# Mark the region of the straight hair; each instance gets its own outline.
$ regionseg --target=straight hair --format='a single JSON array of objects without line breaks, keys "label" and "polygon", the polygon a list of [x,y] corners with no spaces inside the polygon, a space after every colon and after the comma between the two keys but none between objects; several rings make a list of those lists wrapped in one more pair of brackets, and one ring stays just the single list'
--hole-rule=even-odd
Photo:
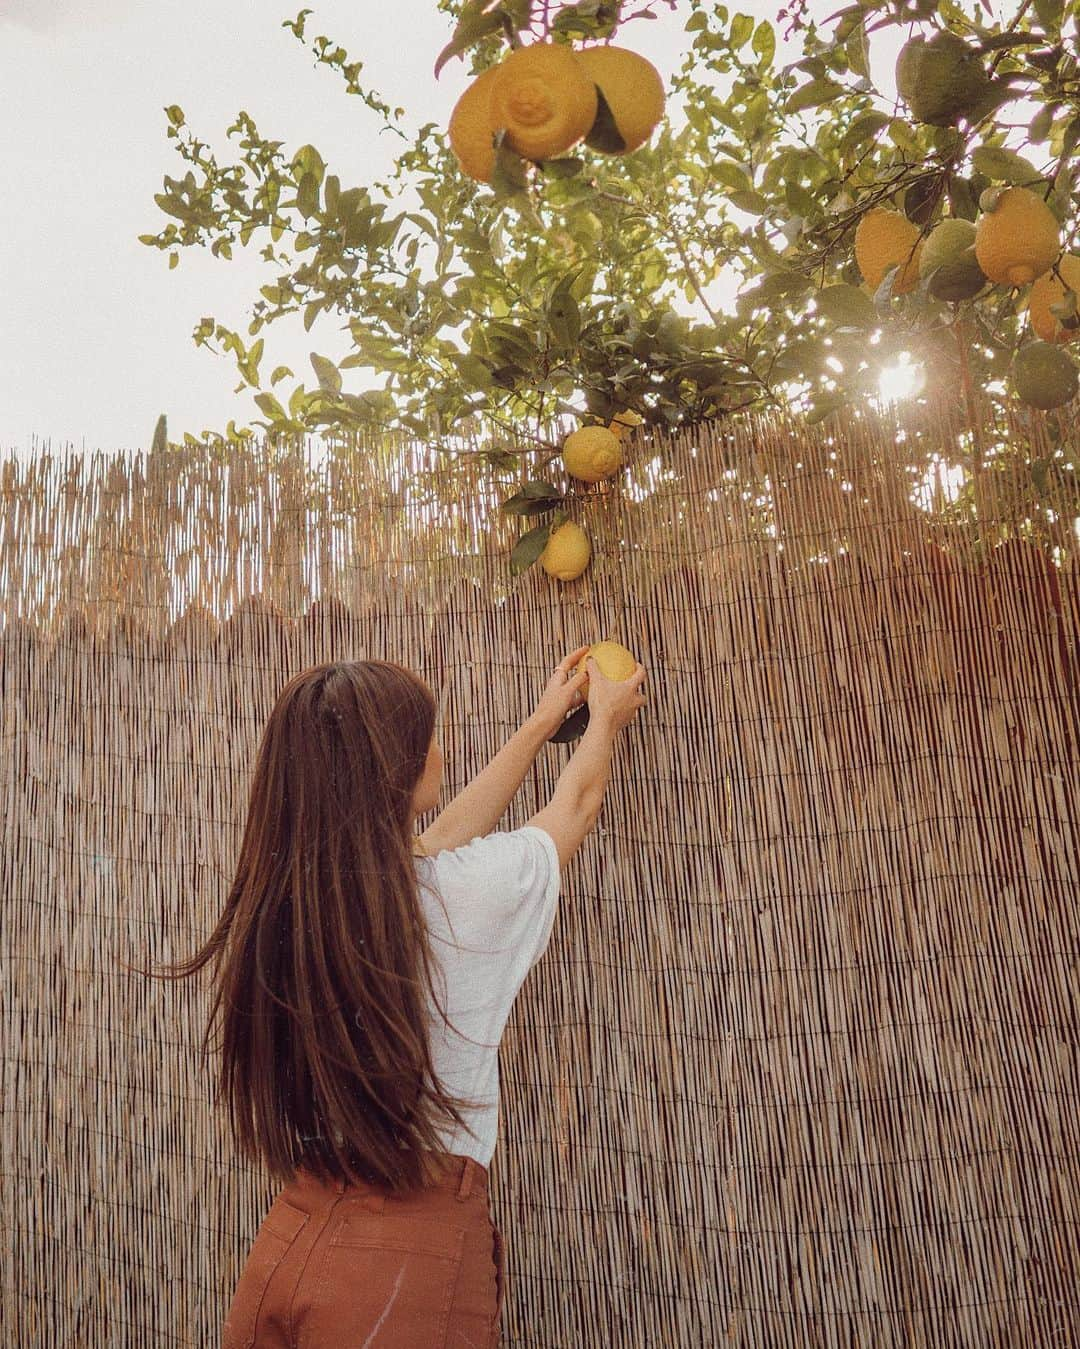
[{"label": "straight hair", "polygon": [[428,992],[447,1026],[445,1008],[437,1001],[410,835],[412,801],[434,737],[436,704],[430,689],[412,671],[388,660],[367,660],[316,665],[292,677],[276,701],[258,746],[238,863],[221,918],[205,944],[187,960],[139,972],[168,980],[186,979],[215,959],[213,1001],[201,1049],[203,1058],[220,1015],[218,1095],[227,1101],[232,1134],[241,1155],[264,1164],[276,1182],[287,1183],[301,1164],[320,1179],[372,1184],[392,1195],[407,1196],[440,1178],[446,1148],[437,1135],[438,1122],[450,1120],[475,1135],[459,1113],[476,1103],[449,1095],[435,1075],[429,1040]]}]

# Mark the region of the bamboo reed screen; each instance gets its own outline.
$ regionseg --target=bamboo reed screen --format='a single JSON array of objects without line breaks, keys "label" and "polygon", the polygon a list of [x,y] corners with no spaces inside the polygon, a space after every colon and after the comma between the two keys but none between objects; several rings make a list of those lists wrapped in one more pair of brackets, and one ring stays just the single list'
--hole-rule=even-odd
[{"label": "bamboo reed screen", "polygon": [[[967,434],[950,412],[914,407],[801,429],[774,418],[633,439],[622,490],[576,484],[573,512],[594,540],[593,566],[573,584],[508,571],[508,553],[525,526],[496,507],[523,477],[563,473],[536,450],[515,470],[390,440],[333,449],[320,467],[304,446],[4,462],[0,543],[3,705],[3,1343],[21,1346],[213,1345],[248,1247],[274,1193],[265,1176],[237,1162],[197,1049],[207,1012],[206,981],[173,986],[125,975],[118,965],[188,955],[212,929],[231,875],[254,746],[279,689],[301,667],[332,658],[390,657],[419,669],[443,703],[447,801],[526,717],[558,658],[583,641],[616,637],[648,667],[648,705],[618,743],[601,823],[565,872],[554,940],[518,1000],[502,1049],[503,1123],[492,1171],[492,1209],[509,1242],[504,1342],[516,1346],[1060,1346],[1080,1343],[1078,1004],[1079,993],[1077,427],[1041,418],[981,424],[978,522],[953,503],[944,470]],[[513,829],[546,801],[573,747],[549,744],[502,825]],[[1029,460],[1057,508],[1036,509]]]}]

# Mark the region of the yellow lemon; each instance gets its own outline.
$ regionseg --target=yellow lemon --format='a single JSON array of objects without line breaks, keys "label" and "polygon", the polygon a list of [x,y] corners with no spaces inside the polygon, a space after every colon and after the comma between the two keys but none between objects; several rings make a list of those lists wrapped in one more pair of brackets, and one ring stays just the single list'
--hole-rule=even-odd
[{"label": "yellow lemon", "polygon": [[892,294],[899,295],[911,291],[918,284],[921,247],[919,227],[898,212],[887,208],[875,207],[866,212],[859,221],[854,238],[856,262],[864,282],[876,292],[886,272],[896,265],[901,268],[894,280]]},{"label": "yellow lemon", "polygon": [[569,581],[577,578],[584,572],[591,558],[591,544],[588,536],[580,526],[570,520],[550,532],[547,543],[539,559],[542,567],[547,574],[561,581]]},{"label": "yellow lemon", "polygon": [[644,418],[632,410],[626,409],[615,414],[608,424],[608,429],[622,441],[632,429],[643,424]]},{"label": "yellow lemon", "polygon": [[526,159],[540,161],[559,155],[583,139],[596,119],[598,103],[595,85],[586,74],[575,53],[569,46],[551,43],[535,43],[511,52],[498,66],[491,84],[491,113],[494,130],[505,128],[507,144]]},{"label": "yellow lemon", "polygon": [[1059,346],[1041,341],[1035,341],[1023,346],[1014,358],[1011,371],[1011,380],[1014,393],[1023,402],[1038,409],[1047,410],[1062,406],[1074,399],[1080,387],[1080,372],[1071,357]]},{"label": "yellow lemon", "polygon": [[448,136],[451,147],[463,171],[475,180],[487,183],[492,182],[495,160],[494,134],[491,118],[491,86],[498,67],[492,67],[485,71],[468,86],[454,107],[448,126]]},{"label": "yellow lemon", "polygon": [[623,466],[624,460],[619,436],[607,427],[599,426],[585,426],[571,433],[564,442],[562,453],[563,462],[567,472],[573,477],[586,482],[595,483],[611,475]]},{"label": "yellow lemon", "polygon": [[1033,281],[1050,269],[1060,251],[1060,233],[1057,220],[1041,196],[1027,188],[1014,187],[1002,190],[993,209],[984,213],[978,221],[975,246],[976,259],[985,275],[993,282],[1017,286]]},{"label": "yellow lemon", "polygon": [[663,116],[665,101],[663,82],[658,71],[648,60],[634,52],[613,46],[594,46],[577,51],[578,62],[599,89],[603,100],[594,125],[586,137],[586,144],[602,153],[623,154],[635,150],[647,141]]},{"label": "yellow lemon", "polygon": [[1030,293],[1028,311],[1032,327],[1039,338],[1048,342],[1063,343],[1080,338],[1080,324],[1074,327],[1063,327],[1060,318],[1052,313],[1050,306],[1062,304],[1067,290],[1073,291],[1080,303],[1080,255],[1066,254],[1060,260],[1058,267],[1060,277],[1048,272],[1036,280]]},{"label": "yellow lemon", "polygon": [[[585,673],[587,669],[587,661],[590,657],[595,660],[604,676],[617,682],[623,682],[633,674],[638,663],[634,655],[623,645],[615,641],[606,640],[590,645],[588,652],[579,661],[575,673]],[[581,688],[582,698],[587,695],[589,681],[587,677]]]}]

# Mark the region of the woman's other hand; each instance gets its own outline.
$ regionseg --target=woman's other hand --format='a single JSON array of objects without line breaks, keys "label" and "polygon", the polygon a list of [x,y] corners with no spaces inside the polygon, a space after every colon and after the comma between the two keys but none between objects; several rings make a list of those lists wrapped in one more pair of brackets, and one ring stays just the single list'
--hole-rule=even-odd
[{"label": "woman's other hand", "polygon": [[533,719],[541,724],[547,734],[554,733],[562,724],[568,714],[581,706],[584,700],[580,691],[586,679],[586,674],[573,674],[574,668],[589,649],[589,644],[584,644],[561,660],[550,676],[533,715]]}]

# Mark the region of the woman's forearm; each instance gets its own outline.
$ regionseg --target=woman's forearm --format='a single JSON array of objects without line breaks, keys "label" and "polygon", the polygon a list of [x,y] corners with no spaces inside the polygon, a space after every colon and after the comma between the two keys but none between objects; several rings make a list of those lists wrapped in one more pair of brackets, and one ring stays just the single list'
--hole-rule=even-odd
[{"label": "woman's forearm", "polygon": [[484,835],[495,829],[519,789],[526,774],[550,735],[550,728],[530,717],[514,734],[486,766],[440,813],[433,827],[449,847],[460,846],[478,835]]},{"label": "woman's forearm", "polygon": [[600,714],[592,716],[570,760],[562,771],[556,789],[557,793],[566,793],[579,802],[584,811],[599,811],[610,779],[612,758],[616,729],[609,718]]}]

